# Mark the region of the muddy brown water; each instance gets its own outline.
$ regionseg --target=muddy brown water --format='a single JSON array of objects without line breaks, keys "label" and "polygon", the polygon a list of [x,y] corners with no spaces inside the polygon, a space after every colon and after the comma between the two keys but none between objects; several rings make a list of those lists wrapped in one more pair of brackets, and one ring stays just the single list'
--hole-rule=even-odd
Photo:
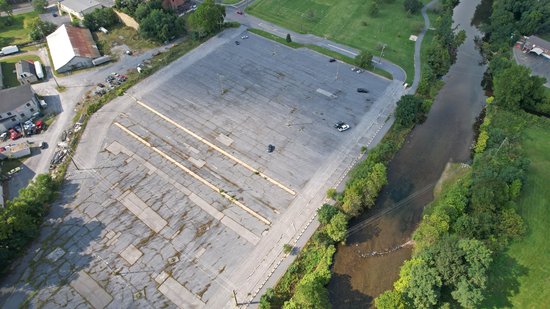
[{"label": "muddy brown water", "polygon": [[474,37],[482,35],[471,23],[476,7],[482,0],[460,1],[453,13],[454,25],[466,31],[467,38],[464,44],[459,48],[456,62],[444,78],[445,84],[436,98],[426,121],[414,128],[402,148],[388,166],[388,184],[382,191],[374,208],[363,216],[351,222],[347,244],[338,246],[333,267],[333,274],[329,287],[329,294],[333,308],[365,308],[373,305],[373,299],[386,290],[390,289],[398,277],[399,269],[405,260],[411,257],[412,248],[407,245],[392,251],[408,241],[421,218],[423,209],[433,198],[433,188],[448,162],[468,162],[470,158],[470,149],[473,139],[473,125],[483,106],[485,98],[481,83],[485,67],[480,65],[482,59],[474,43]]}]

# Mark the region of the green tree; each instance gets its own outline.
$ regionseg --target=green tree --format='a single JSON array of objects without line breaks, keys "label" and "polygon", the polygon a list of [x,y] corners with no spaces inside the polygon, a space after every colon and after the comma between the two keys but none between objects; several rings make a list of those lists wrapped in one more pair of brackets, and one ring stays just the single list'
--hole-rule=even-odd
[{"label": "green tree", "polygon": [[32,40],[36,41],[45,39],[45,37],[53,32],[57,29],[57,25],[47,21],[42,21],[39,17],[35,18],[27,24],[27,28],[29,29],[29,36]]},{"label": "green tree", "polygon": [[226,13],[225,12],[225,7],[215,4],[214,0],[205,0],[188,19],[189,25],[193,32],[197,33],[201,37],[211,34],[221,29],[223,24]]},{"label": "green tree", "polygon": [[512,109],[522,108],[527,109],[535,109],[539,104],[543,103],[546,97],[544,87],[545,79],[537,76],[531,76],[531,73],[529,69],[523,66],[515,64],[512,64],[512,66],[503,70],[494,77],[494,96],[497,104]]},{"label": "green tree", "polygon": [[395,290],[388,290],[378,296],[375,300],[375,307],[378,309],[402,309],[409,308],[403,298],[403,294]]},{"label": "green tree", "polygon": [[32,5],[35,11],[39,13],[43,13],[45,10],[45,8],[48,4],[47,0],[32,0]]},{"label": "green tree", "polygon": [[346,237],[347,227],[348,222],[345,214],[338,212],[331,218],[330,222],[326,227],[326,233],[333,241],[338,242],[344,241]]},{"label": "green tree", "polygon": [[146,38],[159,42],[164,42],[177,35],[181,34],[184,30],[183,20],[177,17],[173,14],[167,11],[160,9],[154,9],[148,16],[141,20],[139,30],[141,35]]},{"label": "green tree", "polygon": [[288,33],[287,32],[286,38],[286,42],[291,43],[292,42],[291,35]]},{"label": "green tree", "polygon": [[413,95],[404,95],[397,103],[397,107],[395,113],[395,120],[398,125],[402,127],[410,127],[420,119],[422,115],[422,106],[423,100]]},{"label": "green tree", "polygon": [[407,287],[405,290],[407,297],[409,297],[416,308],[430,308],[438,303],[439,299],[442,282],[440,277],[435,269],[431,267],[424,261],[420,259],[418,263],[412,264],[410,271],[410,279]]},{"label": "green tree", "polygon": [[324,285],[326,284],[324,279],[316,272],[305,275],[296,288],[294,295],[290,301],[285,303],[283,308],[313,308],[317,309],[330,308],[330,302],[328,296],[328,292]]},{"label": "green tree", "polygon": [[418,0],[405,0],[404,3],[404,7],[406,11],[412,13],[410,14],[415,14],[419,12],[422,7],[422,2]]},{"label": "green tree", "polygon": [[324,225],[329,224],[331,220],[339,211],[337,208],[329,204],[323,204],[322,207],[317,210],[318,219],[321,224]]},{"label": "green tree", "polygon": [[272,307],[271,303],[275,297],[275,294],[272,288],[268,288],[265,293],[261,296],[259,306],[260,309],[271,309]]},{"label": "green tree", "polygon": [[355,58],[355,64],[359,67],[364,68],[368,68],[372,66],[372,62],[373,56],[370,52],[366,51],[361,51]]},{"label": "green tree", "polygon": [[0,0],[0,12],[3,12],[10,17],[12,16],[13,12],[11,4],[6,0]]},{"label": "green tree", "polygon": [[99,9],[96,9],[92,12],[88,14],[84,15],[83,25],[88,28],[92,31],[97,31],[101,27],[109,28],[116,25],[120,23],[120,20],[118,16],[111,8],[103,8]]}]

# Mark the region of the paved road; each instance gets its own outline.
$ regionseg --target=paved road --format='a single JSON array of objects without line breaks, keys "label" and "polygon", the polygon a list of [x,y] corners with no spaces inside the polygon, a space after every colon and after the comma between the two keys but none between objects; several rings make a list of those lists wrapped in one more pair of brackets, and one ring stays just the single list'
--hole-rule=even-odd
[{"label": "paved road", "polygon": [[414,68],[415,70],[413,83],[409,90],[409,93],[414,94],[418,87],[421,77],[421,54],[420,56],[421,49],[421,45],[423,41],[426,32],[430,27],[430,22],[429,18],[427,14],[427,9],[431,7],[434,3],[439,0],[433,0],[427,4],[421,9],[421,13],[423,17],[424,21],[424,27],[419,35],[415,44],[414,63]]},{"label": "paved road", "polygon": [[[313,44],[339,53],[349,57],[355,57],[359,52],[359,50],[310,34],[300,34],[270,23],[251,15],[247,14],[240,15],[236,13],[239,10],[244,10],[249,3],[247,2],[241,2],[238,7],[232,6],[228,6],[226,10],[226,19],[230,21],[236,21],[250,28],[257,28],[268,32],[283,38],[285,38],[287,34],[290,34],[293,41],[303,44]],[[387,60],[378,58],[372,60],[376,68],[380,68],[392,74],[393,79],[404,82],[406,79],[406,73],[402,68]]]},{"label": "paved road", "polygon": [[[46,68],[47,81],[32,86],[36,93],[43,96],[48,104],[47,112],[52,112],[57,115],[55,120],[48,130],[42,134],[18,140],[18,142],[27,140],[33,142],[45,141],[50,146],[44,150],[34,149],[34,155],[26,160],[21,171],[9,181],[9,198],[15,197],[20,189],[26,187],[29,181],[37,175],[48,172],[50,163],[63,131],[69,128],[72,124],[72,120],[76,112],[76,107],[90,89],[93,89],[98,82],[102,82],[106,76],[113,72],[122,73],[134,68],[145,60],[151,58],[153,53],[157,50],[164,50],[168,47],[161,47],[139,54],[135,54],[131,56],[121,55],[119,61],[95,68],[53,78],[46,49],[42,48],[37,52],[32,52],[40,57]],[[60,93],[56,89],[56,83],[65,87],[65,91]]]}]

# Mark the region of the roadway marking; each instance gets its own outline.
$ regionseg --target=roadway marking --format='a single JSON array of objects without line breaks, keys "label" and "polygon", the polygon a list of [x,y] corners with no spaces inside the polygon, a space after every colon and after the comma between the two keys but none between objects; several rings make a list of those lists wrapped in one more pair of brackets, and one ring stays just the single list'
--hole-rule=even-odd
[{"label": "roadway marking", "polygon": [[[292,195],[296,195],[296,192],[282,184],[276,180],[264,174],[258,170],[224,150],[188,129],[177,123],[146,104],[140,101],[134,97],[130,95],[135,101],[137,103],[146,109],[160,117],[166,121],[180,129],[193,137],[201,142],[212,148],[236,162],[254,173],[258,175]],[[183,99],[187,101],[192,104],[196,104],[185,98]]]},{"label": "roadway marking", "polygon": [[182,170],[214,191],[220,194],[227,199],[239,207],[258,219],[267,225],[271,225],[271,222],[253,210],[241,203],[206,180],[169,156],[159,149],[148,142],[142,138],[119,123],[115,122],[114,124],[126,133],[143,144],[151,149],[175,165]]},{"label": "roadway marking", "polygon": [[358,54],[345,49],[334,45],[330,44],[327,43],[327,45],[333,48],[335,48],[342,51],[350,54],[354,56],[357,56]]}]

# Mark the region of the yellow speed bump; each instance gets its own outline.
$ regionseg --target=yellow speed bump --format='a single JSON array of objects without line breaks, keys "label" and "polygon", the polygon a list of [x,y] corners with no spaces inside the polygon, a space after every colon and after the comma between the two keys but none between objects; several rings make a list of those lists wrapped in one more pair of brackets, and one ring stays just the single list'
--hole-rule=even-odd
[{"label": "yellow speed bump", "polygon": [[[264,174],[250,165],[234,156],[221,148],[198,135],[190,130],[182,126],[159,112],[146,104],[140,101],[134,97],[132,97],[137,103],[146,109],[160,117],[188,134],[224,155],[256,174],[260,176],[288,193],[292,195],[296,195],[296,192],[282,184],[276,180]],[[185,99],[191,103],[193,103],[189,100]]]},{"label": "yellow speed bump", "polygon": [[270,226],[271,222],[253,210],[244,205],[234,198],[212,184],[177,161],[171,157],[142,138],[119,123],[115,122],[114,124],[126,133],[148,147],[175,165],[179,168],[193,177],[214,191],[220,193],[224,197],[233,203],[261,221]]}]

